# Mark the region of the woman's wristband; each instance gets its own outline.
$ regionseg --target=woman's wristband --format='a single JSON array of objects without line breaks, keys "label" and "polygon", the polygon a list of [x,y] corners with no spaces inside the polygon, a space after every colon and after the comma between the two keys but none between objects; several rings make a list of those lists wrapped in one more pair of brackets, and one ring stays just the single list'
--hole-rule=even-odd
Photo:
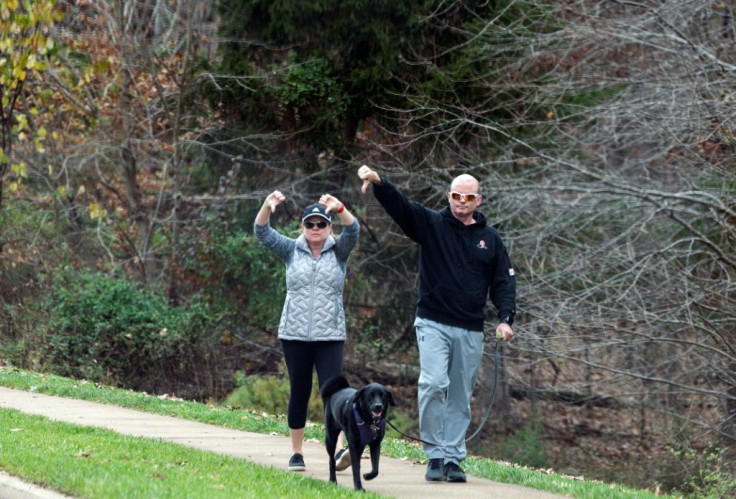
[{"label": "woman's wristband", "polygon": [[335,212],[338,214],[340,214],[344,212],[345,207],[344,203],[341,202],[339,209]]}]

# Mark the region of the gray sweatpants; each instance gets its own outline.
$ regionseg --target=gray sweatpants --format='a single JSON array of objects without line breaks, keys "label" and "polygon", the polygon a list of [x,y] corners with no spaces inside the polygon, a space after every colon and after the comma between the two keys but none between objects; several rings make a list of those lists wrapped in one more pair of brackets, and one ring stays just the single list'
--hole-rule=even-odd
[{"label": "gray sweatpants", "polygon": [[445,463],[454,462],[458,464],[466,458],[465,435],[471,420],[470,402],[482,358],[484,345],[484,332],[466,330],[417,317],[415,321],[418,348],[420,360],[420,375],[418,385],[418,395],[420,434],[422,440],[425,453],[429,459],[443,458]]}]

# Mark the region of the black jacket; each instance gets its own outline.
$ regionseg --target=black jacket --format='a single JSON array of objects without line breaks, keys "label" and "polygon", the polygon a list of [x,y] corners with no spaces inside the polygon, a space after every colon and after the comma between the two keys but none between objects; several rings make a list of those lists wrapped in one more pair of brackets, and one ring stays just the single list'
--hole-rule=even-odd
[{"label": "black jacket", "polygon": [[500,321],[512,324],[515,315],[516,299],[514,272],[506,249],[496,229],[487,225],[485,215],[476,211],[473,215],[476,223],[467,226],[453,216],[449,207],[436,211],[424,207],[418,203],[411,201],[382,176],[382,183],[372,185],[375,197],[408,237],[420,245],[420,270],[419,296],[416,315],[437,322],[470,330],[483,331],[483,325],[487,315],[486,302],[489,297],[497,310]]}]

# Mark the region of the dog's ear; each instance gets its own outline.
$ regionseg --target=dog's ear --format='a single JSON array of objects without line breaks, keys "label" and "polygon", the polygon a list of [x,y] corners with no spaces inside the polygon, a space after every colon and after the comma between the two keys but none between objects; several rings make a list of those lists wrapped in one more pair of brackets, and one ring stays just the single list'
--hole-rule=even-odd
[{"label": "dog's ear", "polygon": [[353,402],[358,404],[362,411],[365,411],[365,398],[366,390],[364,386],[355,392],[352,397]]},{"label": "dog's ear", "polygon": [[390,391],[386,390],[386,396],[389,406],[396,406],[396,404],[392,395]]}]

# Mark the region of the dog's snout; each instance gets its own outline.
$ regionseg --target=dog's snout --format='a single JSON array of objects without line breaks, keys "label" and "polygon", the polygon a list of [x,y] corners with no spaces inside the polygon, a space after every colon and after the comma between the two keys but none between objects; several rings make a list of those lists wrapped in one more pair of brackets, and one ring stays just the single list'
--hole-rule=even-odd
[{"label": "dog's snout", "polygon": [[381,402],[374,402],[374,403],[370,405],[370,410],[374,418],[381,418],[384,412],[384,404]]}]

